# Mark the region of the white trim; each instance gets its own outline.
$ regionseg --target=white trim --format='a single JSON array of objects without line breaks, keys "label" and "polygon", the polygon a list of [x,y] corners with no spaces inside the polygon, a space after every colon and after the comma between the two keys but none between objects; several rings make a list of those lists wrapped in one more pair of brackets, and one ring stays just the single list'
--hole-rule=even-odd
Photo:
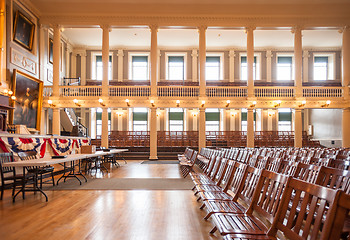
[{"label": "white trim", "polygon": [[[184,74],[184,78],[183,80],[187,80],[187,52],[165,52],[165,79],[168,80],[169,80],[169,73],[168,69],[169,61],[169,56],[183,56],[184,58],[184,69],[183,67]],[[183,79],[176,79],[178,80],[182,80]]]},{"label": "white trim", "polygon": [[[150,80],[150,52],[128,52],[128,78],[129,80],[133,80],[132,71],[132,57],[135,56],[147,56],[147,76],[148,78],[144,80]],[[139,80],[134,80],[137,81]]]}]

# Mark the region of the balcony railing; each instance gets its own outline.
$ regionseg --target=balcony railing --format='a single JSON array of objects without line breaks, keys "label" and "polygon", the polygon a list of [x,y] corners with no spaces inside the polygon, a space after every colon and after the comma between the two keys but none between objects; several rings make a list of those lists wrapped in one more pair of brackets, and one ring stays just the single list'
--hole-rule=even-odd
[{"label": "balcony railing", "polygon": [[[206,86],[206,97],[232,98],[242,98],[247,97],[247,86]],[[175,97],[194,98],[199,96],[199,86],[157,86],[157,97]],[[59,97],[100,97],[102,94],[102,86],[59,86]],[[291,86],[260,87],[256,86],[254,89],[255,97],[260,98],[295,98],[295,87]],[[109,86],[109,97],[150,97],[151,86]],[[343,98],[343,87],[303,87],[303,97],[308,98]],[[45,86],[43,94],[45,98],[52,96],[52,86]]]}]

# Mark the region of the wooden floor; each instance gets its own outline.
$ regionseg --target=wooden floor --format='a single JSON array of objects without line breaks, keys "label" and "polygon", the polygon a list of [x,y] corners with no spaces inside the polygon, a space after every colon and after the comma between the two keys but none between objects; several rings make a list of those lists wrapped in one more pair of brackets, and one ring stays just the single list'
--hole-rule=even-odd
[{"label": "wooden floor", "polygon": [[[205,212],[200,210],[192,191],[188,190],[159,191],[141,190],[123,191],[119,190],[58,190],[54,191],[47,191],[49,202],[45,202],[44,198],[39,194],[27,193],[25,201],[18,197],[13,205],[10,191],[5,191],[4,201],[0,201],[0,239],[9,240],[16,239],[29,239],[33,240],[46,239],[86,239],[107,240],[111,239],[124,240],[156,240],[160,239],[183,240],[222,239],[214,235],[208,235],[213,225],[208,221],[204,221]],[[128,178],[181,178],[177,164],[140,164],[140,161],[129,161],[128,164],[121,163],[121,167],[112,169],[111,173],[103,175],[97,174],[91,177]]]}]

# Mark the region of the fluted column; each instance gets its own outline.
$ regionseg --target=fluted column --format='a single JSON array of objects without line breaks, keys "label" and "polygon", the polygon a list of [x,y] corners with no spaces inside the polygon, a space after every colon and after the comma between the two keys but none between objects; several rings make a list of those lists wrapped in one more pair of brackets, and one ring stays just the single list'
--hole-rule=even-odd
[{"label": "fluted column", "polygon": [[253,32],[255,28],[253,27],[248,27],[246,28],[247,38],[247,81],[248,96],[249,98],[253,98],[254,96],[254,67],[253,69],[254,63],[254,37]]},{"label": "fluted column", "polygon": [[206,137],[205,128],[206,121],[205,112],[205,108],[200,108],[199,111],[199,143],[198,141],[199,147],[199,152],[202,148],[206,147]]},{"label": "fluted column", "polygon": [[248,108],[247,113],[247,147],[250,148],[254,148],[254,112],[252,108]]},{"label": "fluted column", "polygon": [[53,48],[53,94],[52,96],[55,97],[59,97],[59,93],[60,73],[60,46],[61,30],[59,25],[56,25],[52,28],[54,29]]},{"label": "fluted column", "polygon": [[118,50],[118,55],[117,53],[118,59],[118,82],[122,82],[123,80],[123,59],[124,55],[123,50]]},{"label": "fluted column", "polygon": [[85,50],[84,50],[80,52],[81,62],[81,85],[86,85],[86,59],[87,55]]},{"label": "fluted column", "polygon": [[109,38],[110,26],[106,25],[101,26],[101,27],[103,31],[102,42],[102,64],[103,68],[102,87],[102,96],[108,97],[108,91],[109,79],[108,75],[109,65]]},{"label": "fluted column", "polygon": [[60,134],[60,126],[61,128],[60,121],[60,108],[53,108],[52,126],[52,134],[57,135],[59,136]]},{"label": "fluted column", "polygon": [[157,154],[157,112],[156,114],[157,108],[155,107],[151,107],[150,110],[151,114],[150,115],[150,155],[149,159],[151,160],[155,160],[158,159]]},{"label": "fluted column", "polygon": [[151,25],[149,27],[151,31],[151,40],[150,63],[150,73],[151,95],[152,97],[156,97],[157,95],[157,86],[158,66],[158,43],[157,39],[158,27],[157,25]]},{"label": "fluted column", "polygon": [[205,97],[206,95],[206,80],[205,76],[206,56],[206,31],[207,27],[205,26],[201,26],[198,28],[199,36],[199,96],[201,97]]},{"label": "fluted column", "polygon": [[350,77],[350,26],[345,26],[343,30],[342,47],[342,86],[344,86],[344,98],[348,100],[350,99],[349,91]]},{"label": "fluted column", "polygon": [[294,147],[302,147],[302,113],[301,109],[295,109],[294,116]]},{"label": "fluted column", "polygon": [[108,108],[104,107],[103,109],[102,107],[102,124],[101,141],[101,147],[105,147],[108,148],[109,144],[108,123]]},{"label": "fluted column", "polygon": [[302,31],[300,27],[295,27],[292,32],[294,33],[294,68],[295,84],[296,90],[295,95],[298,99],[299,98],[303,96],[302,91],[302,53]]}]

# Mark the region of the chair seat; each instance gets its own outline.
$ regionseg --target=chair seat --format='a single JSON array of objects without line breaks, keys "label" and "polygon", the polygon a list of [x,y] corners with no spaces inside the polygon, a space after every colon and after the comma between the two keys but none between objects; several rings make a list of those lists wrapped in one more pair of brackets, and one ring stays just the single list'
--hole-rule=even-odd
[{"label": "chair seat", "polygon": [[199,194],[200,198],[204,201],[215,200],[228,201],[232,201],[233,199],[234,198],[230,195],[224,192],[199,192]]},{"label": "chair seat", "polygon": [[193,181],[195,185],[216,185],[217,183],[211,179],[209,178],[205,179],[194,179]]},{"label": "chair seat", "polygon": [[54,171],[54,167],[50,166],[46,166],[48,167],[43,167],[31,169],[28,169],[29,174],[30,173],[34,173],[41,174],[52,172]]},{"label": "chair seat", "polygon": [[244,214],[217,213],[212,215],[213,222],[214,220],[215,225],[220,233],[222,235],[233,234],[230,236],[234,236],[234,234],[245,234],[257,236],[261,235],[266,236],[268,230],[262,222],[258,219],[252,215]]},{"label": "chair seat", "polygon": [[236,202],[232,201],[226,201],[214,200],[204,201],[208,213],[227,213],[244,214],[245,212],[245,208],[240,204]]},{"label": "chair seat", "polygon": [[[7,176],[3,178],[4,181],[13,180],[19,180],[23,179],[23,174],[16,174],[16,176],[10,175],[12,176]],[[29,179],[34,177],[36,175],[33,173],[29,172],[25,175],[25,179]]]},{"label": "chair seat", "polygon": [[220,186],[214,185],[196,185],[196,188],[197,192],[222,192],[223,190]]},{"label": "chair seat", "polygon": [[257,235],[239,234],[230,234],[223,236],[223,240],[274,240],[277,238],[273,237],[270,237],[266,235]]}]

